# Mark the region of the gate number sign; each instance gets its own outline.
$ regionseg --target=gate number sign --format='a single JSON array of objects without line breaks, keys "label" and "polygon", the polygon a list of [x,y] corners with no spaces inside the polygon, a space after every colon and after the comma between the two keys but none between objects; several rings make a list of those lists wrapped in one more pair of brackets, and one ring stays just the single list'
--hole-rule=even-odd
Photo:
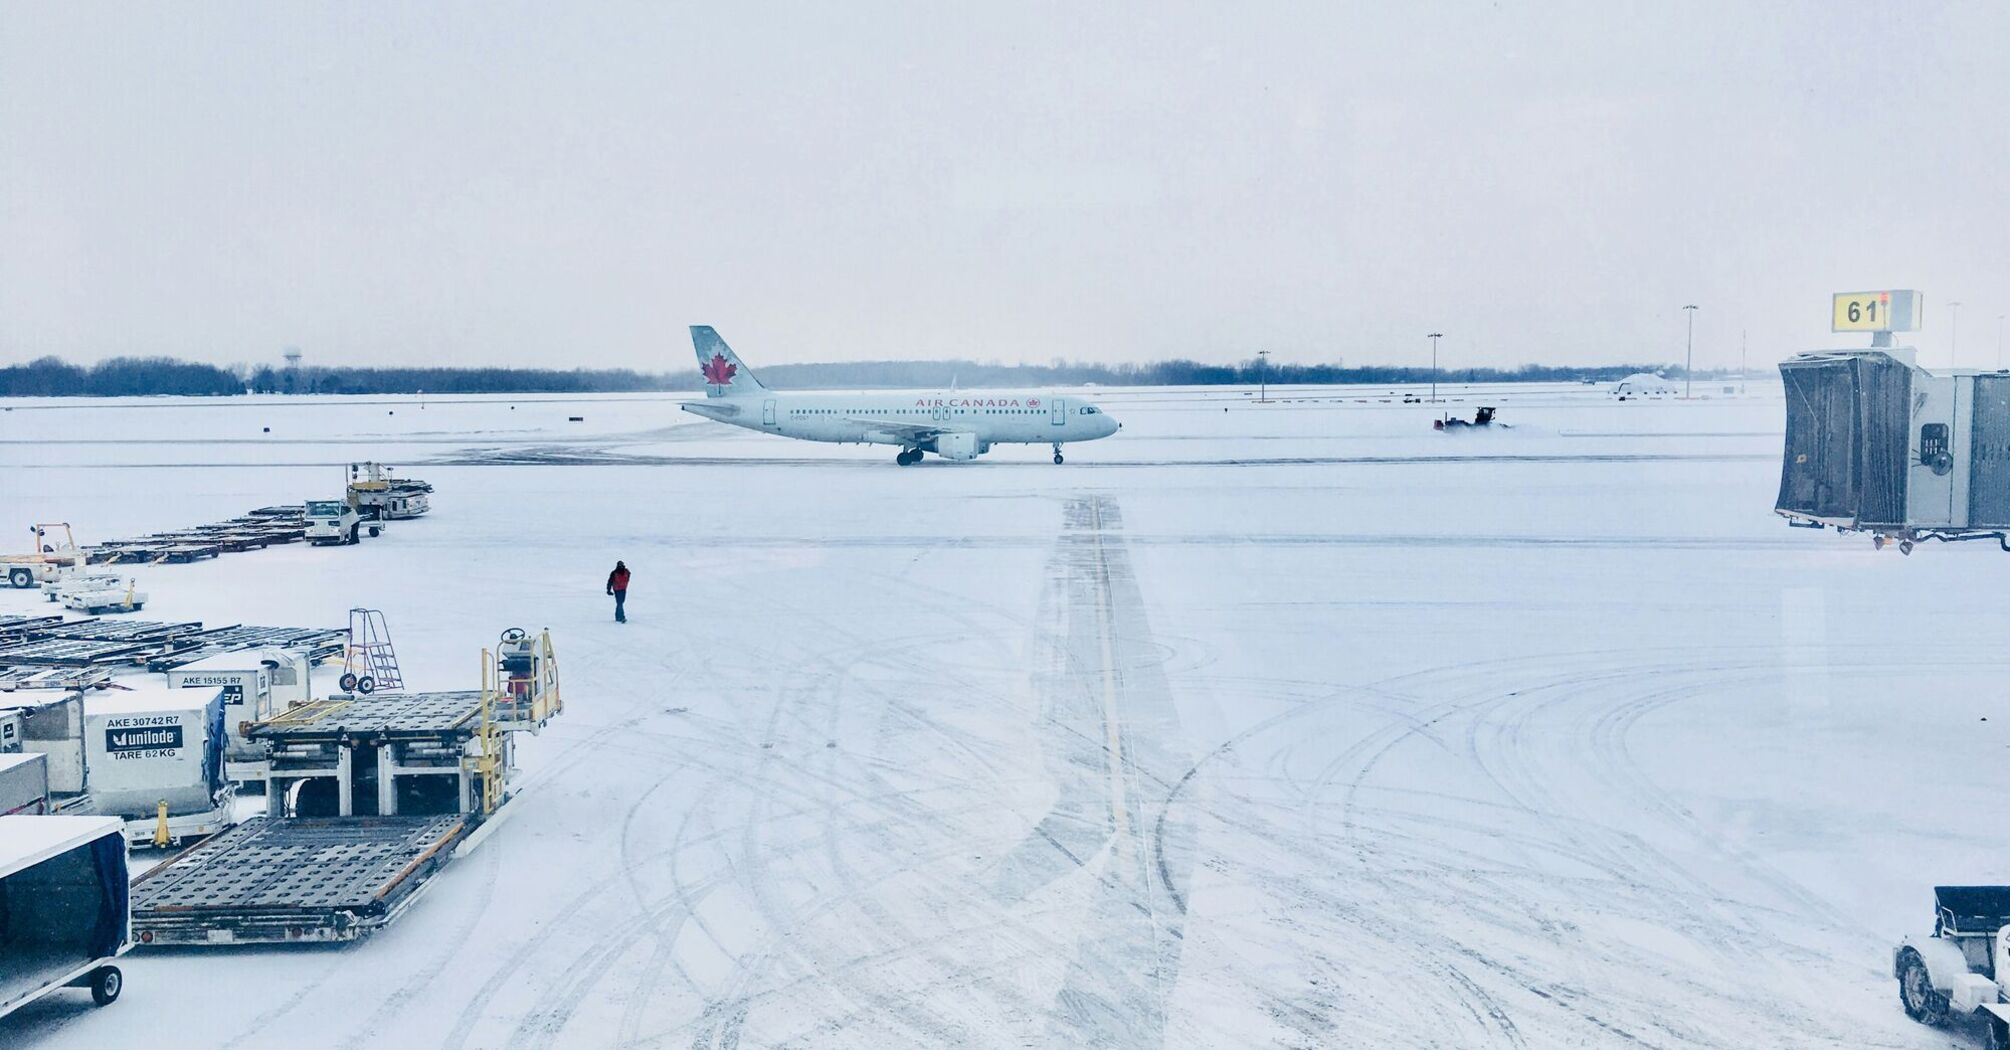
[{"label": "gate number sign", "polygon": [[1919,296],[1915,291],[1888,290],[1867,292],[1838,293],[1833,296],[1832,332],[1879,332],[1912,331],[1919,327]]}]

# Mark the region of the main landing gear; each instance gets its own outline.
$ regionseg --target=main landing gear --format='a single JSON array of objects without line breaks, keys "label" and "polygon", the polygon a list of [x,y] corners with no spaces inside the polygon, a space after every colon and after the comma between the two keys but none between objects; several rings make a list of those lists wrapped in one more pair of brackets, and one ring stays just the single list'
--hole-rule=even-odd
[{"label": "main landing gear", "polygon": [[1060,444],[1057,442],[1052,445],[1053,449],[1053,462],[1057,465],[1063,464],[1064,460]]},{"label": "main landing gear", "polygon": [[923,457],[923,451],[919,449],[904,449],[896,455],[896,464],[903,466],[908,466],[919,462]]}]

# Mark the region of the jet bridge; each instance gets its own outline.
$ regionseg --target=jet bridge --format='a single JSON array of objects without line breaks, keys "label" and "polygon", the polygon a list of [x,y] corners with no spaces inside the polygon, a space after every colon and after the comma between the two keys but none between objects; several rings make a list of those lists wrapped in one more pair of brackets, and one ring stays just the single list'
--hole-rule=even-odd
[{"label": "jet bridge", "polygon": [[1917,542],[1993,539],[2010,552],[2010,372],[1935,374],[1917,366],[1910,347],[1806,353],[1780,364],[1786,397],[1785,443],[1776,512],[1798,526],[1869,533],[1878,548],[1894,541],[1908,554]]}]

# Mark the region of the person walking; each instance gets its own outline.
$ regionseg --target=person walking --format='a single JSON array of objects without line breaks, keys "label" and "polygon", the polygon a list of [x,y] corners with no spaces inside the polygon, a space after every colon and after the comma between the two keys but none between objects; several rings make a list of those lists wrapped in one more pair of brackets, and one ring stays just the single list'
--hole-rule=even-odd
[{"label": "person walking", "polygon": [[630,582],[631,574],[624,562],[619,560],[607,579],[606,590],[615,599],[615,622],[625,623],[625,596]]}]

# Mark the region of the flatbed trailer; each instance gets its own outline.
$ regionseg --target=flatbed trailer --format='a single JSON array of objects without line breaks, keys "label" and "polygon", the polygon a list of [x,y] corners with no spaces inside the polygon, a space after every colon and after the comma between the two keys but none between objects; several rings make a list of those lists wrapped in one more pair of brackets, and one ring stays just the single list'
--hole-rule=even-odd
[{"label": "flatbed trailer", "polygon": [[333,942],[359,940],[394,920],[417,899],[475,823],[471,814],[413,817],[255,818],[193,847],[151,871],[132,884],[133,927],[139,945],[210,945]]}]

